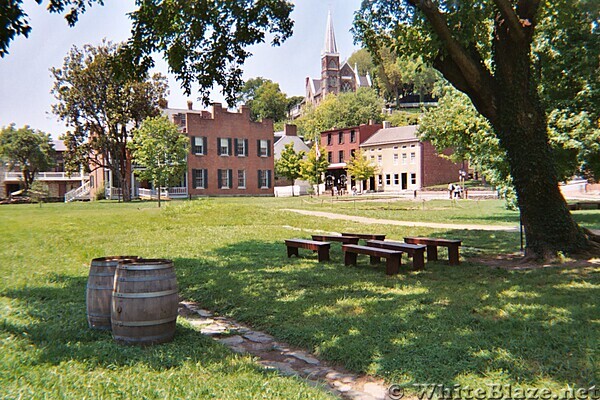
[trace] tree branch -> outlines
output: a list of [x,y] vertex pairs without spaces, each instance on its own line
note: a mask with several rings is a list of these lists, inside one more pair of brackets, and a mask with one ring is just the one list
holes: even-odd
[[472,98],[476,97],[478,101],[475,105],[482,114],[491,121],[496,119],[495,93],[493,89],[493,78],[487,68],[479,61],[482,57],[475,57],[454,38],[444,16],[436,5],[430,0],[407,0],[408,3],[422,12],[430,23],[433,30],[441,41],[452,61],[452,73],[447,76],[452,84],[456,84],[458,89],[464,92]]
[[508,0],[494,0],[494,2],[498,8],[505,22],[509,24],[508,31],[509,35],[515,42],[519,42],[525,40],[526,36],[523,30],[523,24]]

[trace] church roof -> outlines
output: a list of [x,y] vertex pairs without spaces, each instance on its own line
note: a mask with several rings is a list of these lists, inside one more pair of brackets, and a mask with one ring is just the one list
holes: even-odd
[[336,43],[334,31],[332,19],[331,12],[329,11],[327,19],[327,23],[325,37],[324,46],[322,54],[338,54],[337,45]]

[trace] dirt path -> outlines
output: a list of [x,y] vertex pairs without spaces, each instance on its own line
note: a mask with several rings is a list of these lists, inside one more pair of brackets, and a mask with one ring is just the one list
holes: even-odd
[[292,209],[284,209],[284,211],[294,212],[304,215],[333,219],[344,220],[368,224],[378,224],[402,226],[413,227],[425,227],[437,229],[481,230],[488,231],[510,231],[514,232],[518,231],[518,227],[516,226],[489,225],[467,224],[434,223],[430,222],[410,221],[404,221],[354,216],[327,212]]

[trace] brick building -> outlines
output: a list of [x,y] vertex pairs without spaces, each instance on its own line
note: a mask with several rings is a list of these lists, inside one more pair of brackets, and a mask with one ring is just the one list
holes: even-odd
[[371,123],[347,128],[326,131],[321,133],[320,143],[322,148],[325,148],[329,165],[325,178],[325,189],[329,190],[336,185],[340,189],[349,190],[356,183],[347,179],[346,164],[347,162],[359,148],[360,144],[364,142],[383,127],[381,124],[375,124]]
[[182,183],[187,189],[187,194],[194,196],[215,196],[219,195],[240,196],[273,196],[274,192],[273,121],[268,119],[257,123],[250,120],[250,109],[243,105],[238,112],[230,112],[218,103],[212,104],[212,112],[192,110],[192,103],[188,102],[188,110],[167,109],[163,110],[190,138],[190,152],[188,156],[188,171]]
[[[379,167],[379,173],[368,182],[363,183],[363,189],[378,191],[394,191],[415,190],[434,185],[455,182],[458,178],[462,165],[452,162],[446,158],[440,156],[432,144],[427,141],[420,141],[417,135],[418,126],[389,127],[388,123],[384,122],[385,127],[377,132],[361,144],[361,148],[368,159]],[[446,155],[452,154],[449,148],[442,153]]]

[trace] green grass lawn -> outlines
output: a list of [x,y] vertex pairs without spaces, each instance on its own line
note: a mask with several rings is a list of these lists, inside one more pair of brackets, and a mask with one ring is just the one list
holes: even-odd
[[[448,230],[377,225],[362,226],[354,222],[319,219],[281,211],[285,208],[313,208],[337,212],[370,214],[368,207],[386,207],[379,203],[322,205],[305,199],[209,199],[170,203],[158,210],[155,203],[103,203],[0,206],[0,276],[0,386],[7,397],[182,398],[327,398],[327,394],[296,379],[280,377],[257,368],[248,357],[236,355],[179,322],[174,343],[143,349],[117,346],[107,333],[88,330],[85,317],[85,287],[90,260],[95,257],[124,254],[174,259],[181,295],[223,315],[229,315],[356,372],[371,373],[409,388],[413,383],[464,384],[479,388],[491,383],[541,387],[589,386],[598,382],[600,338],[600,267],[562,268],[522,271],[495,269],[469,262],[468,256],[518,251],[519,233]],[[345,231],[385,232],[391,240],[408,235],[433,235],[463,239],[466,262],[452,268],[442,262],[426,264],[426,270],[389,277],[360,257],[358,267],[344,267],[339,243],[332,244],[332,262],[319,264],[314,255],[302,250],[300,258],[287,259],[283,239],[308,236],[312,233]],[[501,202],[479,202],[479,215],[469,207],[445,211],[466,222],[475,220],[511,223],[514,215],[501,209]],[[582,223],[597,228],[600,211],[586,211]],[[441,209],[420,210],[424,220],[439,221]],[[383,209],[389,218],[402,210]],[[409,207],[398,201],[396,208]]]

